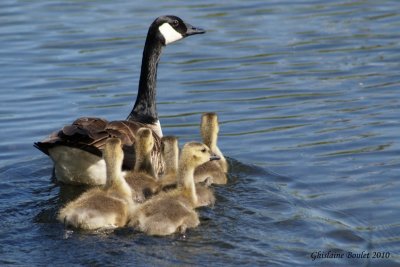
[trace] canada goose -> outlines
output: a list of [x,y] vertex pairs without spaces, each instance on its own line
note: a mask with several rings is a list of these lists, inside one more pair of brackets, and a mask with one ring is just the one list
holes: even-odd
[[135,149],[136,157],[135,166],[133,171],[126,172],[125,176],[125,180],[133,190],[133,197],[136,202],[143,202],[147,198],[159,191],[161,187],[156,179],[156,175],[153,168],[151,160],[151,154],[154,144],[154,139],[151,130],[143,127],[139,129],[136,135]]
[[[177,178],[178,164],[179,150],[178,143],[178,139],[173,136],[164,136],[161,141],[161,154],[165,163],[165,173],[160,181],[162,185],[164,190],[168,190],[176,187],[178,182]],[[210,206],[214,205],[215,201],[215,198],[213,190],[207,186],[199,183],[198,182],[195,186],[197,198],[197,203],[195,207]]]
[[109,138],[106,142],[103,154],[106,166],[107,180],[104,188],[94,188],[90,189],[75,200],[69,203],[61,209],[58,215],[58,220],[69,226],[89,230],[93,230],[101,228],[110,228],[121,227],[125,225],[134,206],[131,189],[122,177],[121,168],[123,160],[123,153],[120,139],[114,138]]
[[141,127],[147,127],[152,129],[155,142],[152,154],[153,162],[157,173],[162,172],[163,164],[161,160],[159,149],[162,132],[156,108],[156,85],[157,69],[163,47],[187,36],[205,33],[203,29],[194,27],[175,16],[160,16],[150,25],[144,47],[138,91],[135,105],[126,120],[110,122],[102,118],[84,117],[76,119],[72,124],[64,126],[61,130],[55,132],[41,142],[36,142],[34,146],[50,157],[54,163],[55,177],[63,183],[76,184],[100,185],[105,183],[106,179],[105,163],[101,157],[105,142],[109,137],[116,137],[121,138],[125,155],[123,168],[129,170],[134,167],[134,141],[137,130]]
[[207,162],[196,168],[194,176],[196,183],[200,182],[207,181],[207,183],[222,184],[227,184],[227,177],[228,165],[226,160],[222,153],[217,145],[218,134],[219,132],[219,127],[218,118],[216,113],[205,113],[202,115],[200,128],[201,130],[201,134],[204,144],[210,147],[211,151],[213,152],[221,158],[218,162],[214,161]]
[[196,227],[200,222],[197,214],[194,209],[198,201],[196,193],[193,175],[196,167],[205,162],[220,158],[213,154],[207,146],[200,143],[192,142],[184,145],[179,159],[178,176],[178,188],[167,192],[162,192],[136,208],[132,214],[129,224],[150,235],[168,235],[177,232],[183,232],[188,228]]

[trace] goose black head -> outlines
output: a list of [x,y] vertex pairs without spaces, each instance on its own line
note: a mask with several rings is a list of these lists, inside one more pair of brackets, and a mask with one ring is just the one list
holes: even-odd
[[160,16],[154,21],[150,27],[149,33],[151,32],[155,34],[161,41],[163,45],[167,45],[174,42],[191,35],[200,34],[205,33],[205,30],[193,26],[185,22],[180,18],[176,16],[170,15],[165,16]]

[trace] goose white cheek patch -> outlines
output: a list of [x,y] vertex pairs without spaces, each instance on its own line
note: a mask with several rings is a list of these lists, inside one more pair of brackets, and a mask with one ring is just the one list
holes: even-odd
[[181,39],[184,37],[169,24],[167,23],[163,23],[159,28],[159,30],[164,37],[165,39],[165,43],[166,45]]

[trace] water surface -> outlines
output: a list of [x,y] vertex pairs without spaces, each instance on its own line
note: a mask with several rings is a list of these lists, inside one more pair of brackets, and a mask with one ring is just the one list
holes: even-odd
[[[338,265],[391,266],[400,264],[400,186],[399,99],[398,95],[400,63],[400,1],[367,1],[239,1],[190,3],[177,0],[139,3],[123,1],[31,1],[3,0],[0,4],[0,100],[0,152],[0,265],[148,265],[154,266],[187,265],[331,266]],[[142,51],[147,29],[152,20],[161,14],[176,14],[192,24],[207,29],[207,34],[188,38],[166,48],[160,63],[158,77],[158,108],[165,135],[177,135],[182,143],[199,139],[199,120],[202,112],[213,111],[219,114],[221,125],[219,145],[231,164],[228,186],[216,187],[217,201],[215,207],[200,210],[201,226],[182,235],[159,238],[148,237],[131,229],[121,229],[111,233],[93,233],[67,230],[55,220],[56,212],[65,201],[82,190],[57,184],[52,177],[52,162],[31,145],[79,116],[97,116],[109,119],[124,119],[131,110],[136,94]],[[358,253],[389,252],[387,259],[348,259],[347,252]],[[312,259],[311,254],[319,251],[345,254],[344,259]]]

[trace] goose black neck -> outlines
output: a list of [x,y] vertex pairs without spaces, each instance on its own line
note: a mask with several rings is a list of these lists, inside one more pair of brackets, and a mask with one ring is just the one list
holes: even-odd
[[143,53],[140,78],[139,83],[138,92],[135,104],[131,112],[128,117],[128,120],[137,121],[143,123],[149,124],[154,123],[158,121],[158,117],[156,105],[156,91],[157,69],[163,46],[160,40],[156,39],[151,33],[147,37]]

